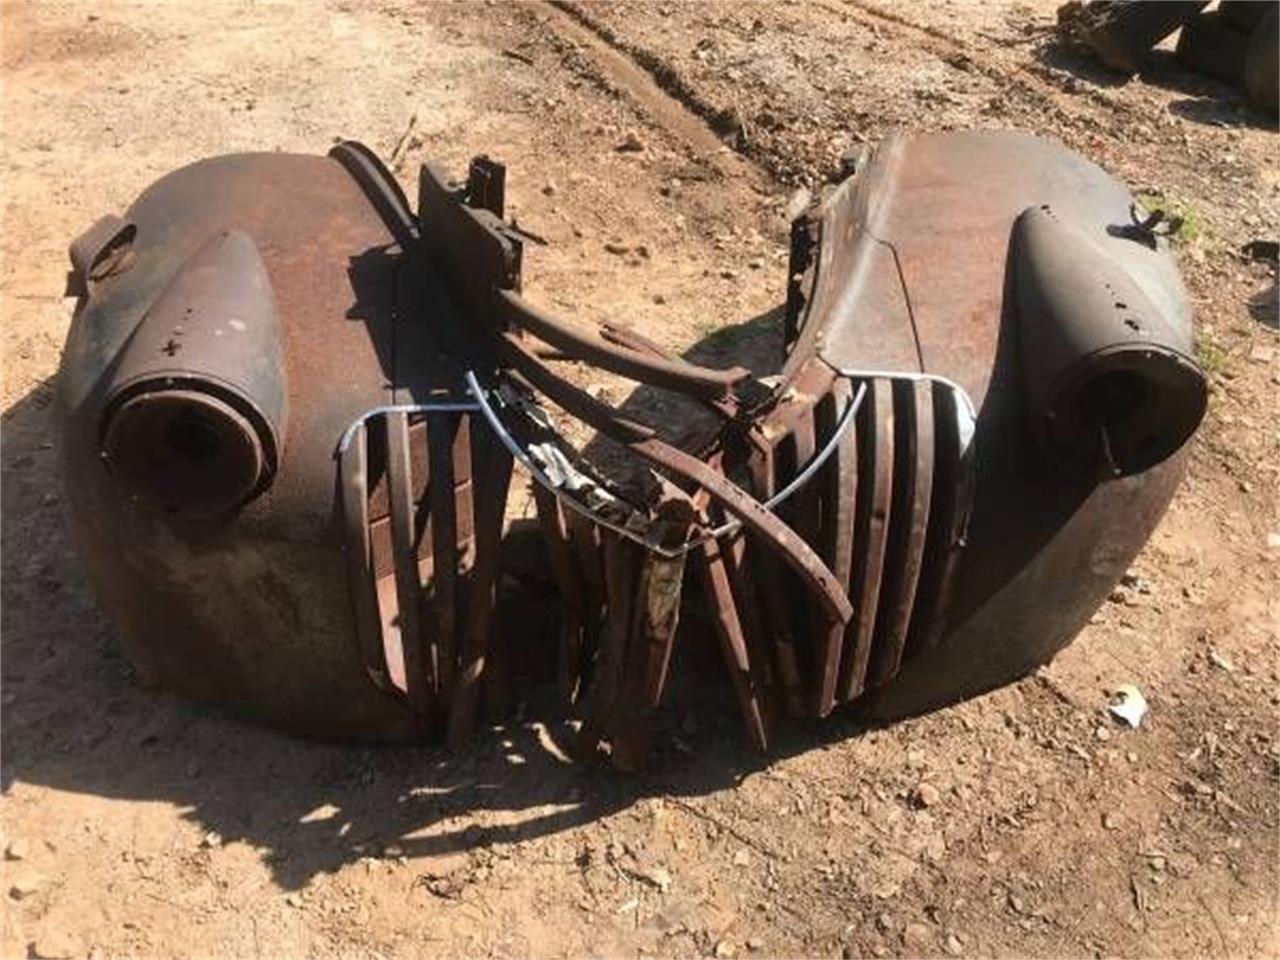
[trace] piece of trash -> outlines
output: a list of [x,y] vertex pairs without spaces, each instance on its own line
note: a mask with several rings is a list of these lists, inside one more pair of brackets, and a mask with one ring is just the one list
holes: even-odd
[[1133,684],[1124,684],[1117,688],[1113,693],[1109,707],[1109,711],[1113,717],[1131,728],[1135,729],[1139,727],[1148,709],[1148,705],[1143,693]]

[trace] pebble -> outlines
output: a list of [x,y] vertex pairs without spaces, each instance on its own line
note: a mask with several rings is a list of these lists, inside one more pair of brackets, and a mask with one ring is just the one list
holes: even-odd
[[744,848],[737,851],[733,858],[733,863],[735,866],[744,867],[749,866],[750,862],[750,853]]
[[763,949],[763,941],[757,937],[749,937],[746,941],[746,945],[749,950],[756,951]]
[[7,859],[20,861],[26,859],[29,855],[29,843],[25,839],[19,838],[15,838],[8,843],[5,853]]
[[31,947],[31,956],[45,960],[65,960],[83,955],[84,952],[79,942],[71,935],[60,932],[49,932],[41,935],[35,940]]
[[616,150],[620,152],[641,152],[645,149],[645,145],[636,131],[632,130],[627,132],[622,142],[617,145]]
[[716,943],[714,950],[715,957],[720,958],[731,958],[736,956],[736,950],[734,944],[726,940],[722,940]]
[[219,848],[222,844],[222,838],[220,834],[215,831],[210,831],[203,836],[200,845],[203,848]]
[[931,939],[931,931],[927,925],[919,922],[914,922],[907,925],[904,932],[904,944],[910,949],[917,952],[922,951],[929,946]]
[[547,196],[554,196],[558,192],[558,188],[555,182],[549,180],[544,185],[541,192]]
[[655,293],[652,297],[653,302],[658,305],[662,305],[666,303],[666,299],[664,295],[660,293]]
[[1230,673],[1234,672],[1235,667],[1232,661],[1216,652],[1217,651],[1210,650],[1208,655],[1209,659],[1212,664],[1225,672]]
[[1099,725],[1095,730],[1095,736],[1098,741],[1108,741],[1112,735],[1111,730],[1105,726]]
[[432,857],[423,862],[420,867],[423,876],[433,879],[442,879],[465,868],[469,863],[469,859],[466,853],[459,851],[443,854]]
[[765,265],[763,260],[758,258],[750,261],[749,260],[748,267],[753,270],[761,270]]
[[286,894],[285,903],[289,906],[295,908],[301,908],[303,904],[302,898],[297,892]]
[[1119,822],[1118,818],[1113,814],[1109,812],[1103,814],[1102,821],[1103,829],[1112,830],[1117,829]]
[[9,893],[16,899],[20,900],[39,892],[45,884],[45,878],[39,873],[30,869],[17,871],[10,876]]
[[913,799],[916,805],[921,808],[933,807],[941,801],[941,794],[938,788],[928,783],[922,783],[915,790],[913,794]]
[[624,255],[630,252],[630,246],[617,241],[606,241],[603,246],[606,252],[616,255]]
[[1272,362],[1275,357],[1275,348],[1270,345],[1259,344],[1252,347],[1249,354],[1249,359],[1253,362],[1263,364],[1268,364]]
[[947,953],[953,956],[960,956],[963,952],[963,945],[955,934],[950,934],[945,941],[944,948]]

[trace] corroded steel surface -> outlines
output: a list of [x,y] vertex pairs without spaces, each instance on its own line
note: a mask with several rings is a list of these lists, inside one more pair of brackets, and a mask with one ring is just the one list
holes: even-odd
[[[1190,358],[1186,303],[1167,252],[1133,233],[1131,197],[1102,171],[1055,144],[1008,132],[892,137],[794,224],[785,363],[776,380],[695,365],[622,326],[583,327],[550,315],[520,297],[522,231],[504,221],[505,169],[481,157],[462,188],[423,168],[416,211],[378,159],[358,144],[340,144],[328,158],[252,154],[202,162],[159,181],[122,217],[102,219],[72,249],[84,293],[66,350],[58,408],[75,536],[102,596],[146,679],[307,733],[379,739],[442,738],[461,746],[482,712],[511,702],[507,665],[525,638],[507,595],[507,503],[514,479],[531,482],[541,549],[537,580],[557,594],[556,688],[579,721],[576,754],[631,771],[646,763],[689,589],[703,597],[750,743],[766,750],[782,717],[822,717],[848,701],[885,718],[931,708],[1015,678],[1068,642],[1148,535],[1177,484],[1180,448],[1203,414],[1203,381]],[[719,418],[720,431],[698,449],[682,449],[652,425],[601,404],[553,369],[567,358],[698,399]],[[636,477],[611,476],[555,429],[550,406],[615,440],[640,468]],[[167,415],[117,422],[137,379],[140,370],[170,404]],[[195,477],[201,463],[227,466],[169,490],[154,480],[165,457]],[[228,360],[250,343],[268,366],[242,376]],[[173,339],[187,351],[181,372],[164,353]],[[173,427],[198,413],[209,429]]]

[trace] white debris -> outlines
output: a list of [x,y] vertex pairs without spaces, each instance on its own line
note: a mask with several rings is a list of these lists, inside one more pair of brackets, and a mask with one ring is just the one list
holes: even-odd
[[1138,728],[1147,712],[1148,706],[1146,699],[1138,687],[1132,684],[1124,684],[1117,688],[1113,693],[1109,706],[1109,711],[1112,717],[1131,728]]

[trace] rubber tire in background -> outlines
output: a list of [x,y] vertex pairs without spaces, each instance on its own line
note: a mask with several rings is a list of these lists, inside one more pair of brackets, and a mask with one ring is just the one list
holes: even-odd
[[1095,2],[1084,7],[1078,29],[1082,38],[1106,67],[1131,75],[1138,73],[1146,62],[1151,49],[1181,25],[1194,17],[1206,4],[1200,0],[1113,0],[1113,2]]
[[1268,11],[1276,8],[1276,0],[1221,0],[1216,9],[1227,22],[1247,32],[1252,32],[1263,19]]
[[1200,74],[1232,83],[1243,83],[1246,57],[1250,42],[1250,34],[1224,19],[1220,13],[1214,11],[1197,16],[1183,26],[1176,50],[1177,59],[1185,67]]
[[1276,115],[1280,97],[1280,7],[1275,2],[1256,5],[1266,7],[1268,11],[1254,29],[1249,42],[1244,71],[1244,81],[1251,104],[1260,109]]

